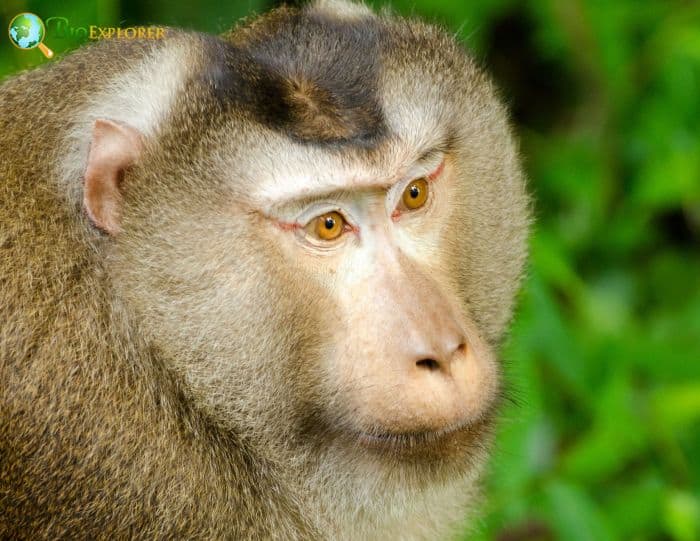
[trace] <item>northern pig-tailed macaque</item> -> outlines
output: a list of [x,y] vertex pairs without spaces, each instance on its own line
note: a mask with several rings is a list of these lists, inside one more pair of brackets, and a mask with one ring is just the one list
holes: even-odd
[[528,202],[516,146],[506,114],[488,77],[444,29],[348,3],[323,2],[300,8],[284,7],[245,23],[221,37],[169,29],[161,40],[104,40],[0,85],[0,539],[441,539],[463,533],[477,497],[502,387],[497,352],[511,313],[526,254]]

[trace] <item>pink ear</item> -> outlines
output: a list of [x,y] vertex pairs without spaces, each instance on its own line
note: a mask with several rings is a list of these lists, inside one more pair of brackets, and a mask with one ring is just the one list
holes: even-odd
[[97,119],[94,124],[84,180],[84,190],[83,203],[89,217],[97,227],[112,235],[120,231],[120,214],[122,198],[119,187],[123,171],[135,163],[140,156],[142,148],[142,140],[140,132],[131,126],[104,119]]

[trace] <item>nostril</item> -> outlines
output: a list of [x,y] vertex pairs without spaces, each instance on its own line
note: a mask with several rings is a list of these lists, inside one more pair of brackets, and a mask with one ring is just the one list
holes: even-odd
[[460,354],[462,354],[466,353],[467,349],[466,343],[462,343],[456,348],[456,352]]
[[422,359],[416,362],[416,366],[425,368],[431,371],[438,370],[439,368],[439,364],[436,360],[427,358],[429,359]]

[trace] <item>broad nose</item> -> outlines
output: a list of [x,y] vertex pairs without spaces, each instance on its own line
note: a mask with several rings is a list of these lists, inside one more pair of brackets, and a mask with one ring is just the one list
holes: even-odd
[[351,330],[344,338],[348,355],[338,361],[343,370],[341,380],[348,382],[349,400],[360,425],[380,428],[393,433],[442,430],[447,427],[461,426],[480,416],[492,401],[498,385],[496,366],[489,349],[480,337],[472,320],[449,293],[453,288],[437,279],[425,266],[420,266],[401,253],[393,252],[394,258],[385,253],[376,272],[363,282],[354,300],[364,297],[365,303],[348,302],[353,319],[344,327]]
[[419,377],[423,374],[440,374],[446,376],[452,376],[452,370],[455,364],[464,361],[469,346],[464,332],[456,322],[449,307],[445,302],[439,302],[440,297],[433,297],[437,302],[414,307],[416,314],[409,314],[403,332],[399,331],[392,340],[395,350],[392,355],[400,365],[401,370],[406,370]]
[[[367,367],[372,375],[361,379],[369,385],[363,393],[366,409],[377,409],[367,417],[381,416],[381,424],[397,432],[408,431],[441,430],[447,427],[458,426],[476,417],[486,402],[482,397],[490,395],[493,381],[484,359],[478,359],[475,355],[479,349],[467,327],[459,324],[458,312],[440,292],[425,289],[427,301],[422,303],[417,297],[406,298],[387,319],[395,322],[378,334],[377,355],[368,358],[382,360]],[[430,278],[421,287],[430,288]],[[362,372],[355,367],[355,377]]]
[[410,372],[414,375],[437,373],[449,376],[455,363],[463,362],[469,346],[464,328],[458,323],[458,317],[454,308],[433,280],[426,274],[410,270],[402,276],[393,276],[390,295],[396,301],[391,314],[387,314],[389,321],[394,320],[385,336],[385,358],[393,358],[395,369]]
[[460,341],[457,345],[454,340],[450,340],[445,337],[443,348],[440,348],[435,351],[425,353],[419,350],[407,359],[407,365],[411,365],[412,358],[416,358],[414,365],[416,369],[419,373],[423,371],[430,373],[440,373],[451,376],[451,371],[453,363],[462,361],[466,355],[467,347],[466,341]]

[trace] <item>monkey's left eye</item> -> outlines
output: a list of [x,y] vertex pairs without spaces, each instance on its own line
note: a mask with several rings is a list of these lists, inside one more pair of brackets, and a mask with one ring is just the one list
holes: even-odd
[[429,186],[427,180],[424,178],[420,178],[411,182],[405,189],[402,195],[402,201],[405,207],[410,210],[414,210],[423,206],[427,200],[429,191]]
[[333,211],[320,215],[312,221],[315,235],[319,238],[323,240],[329,241],[337,239],[345,230],[346,222],[340,213]]

